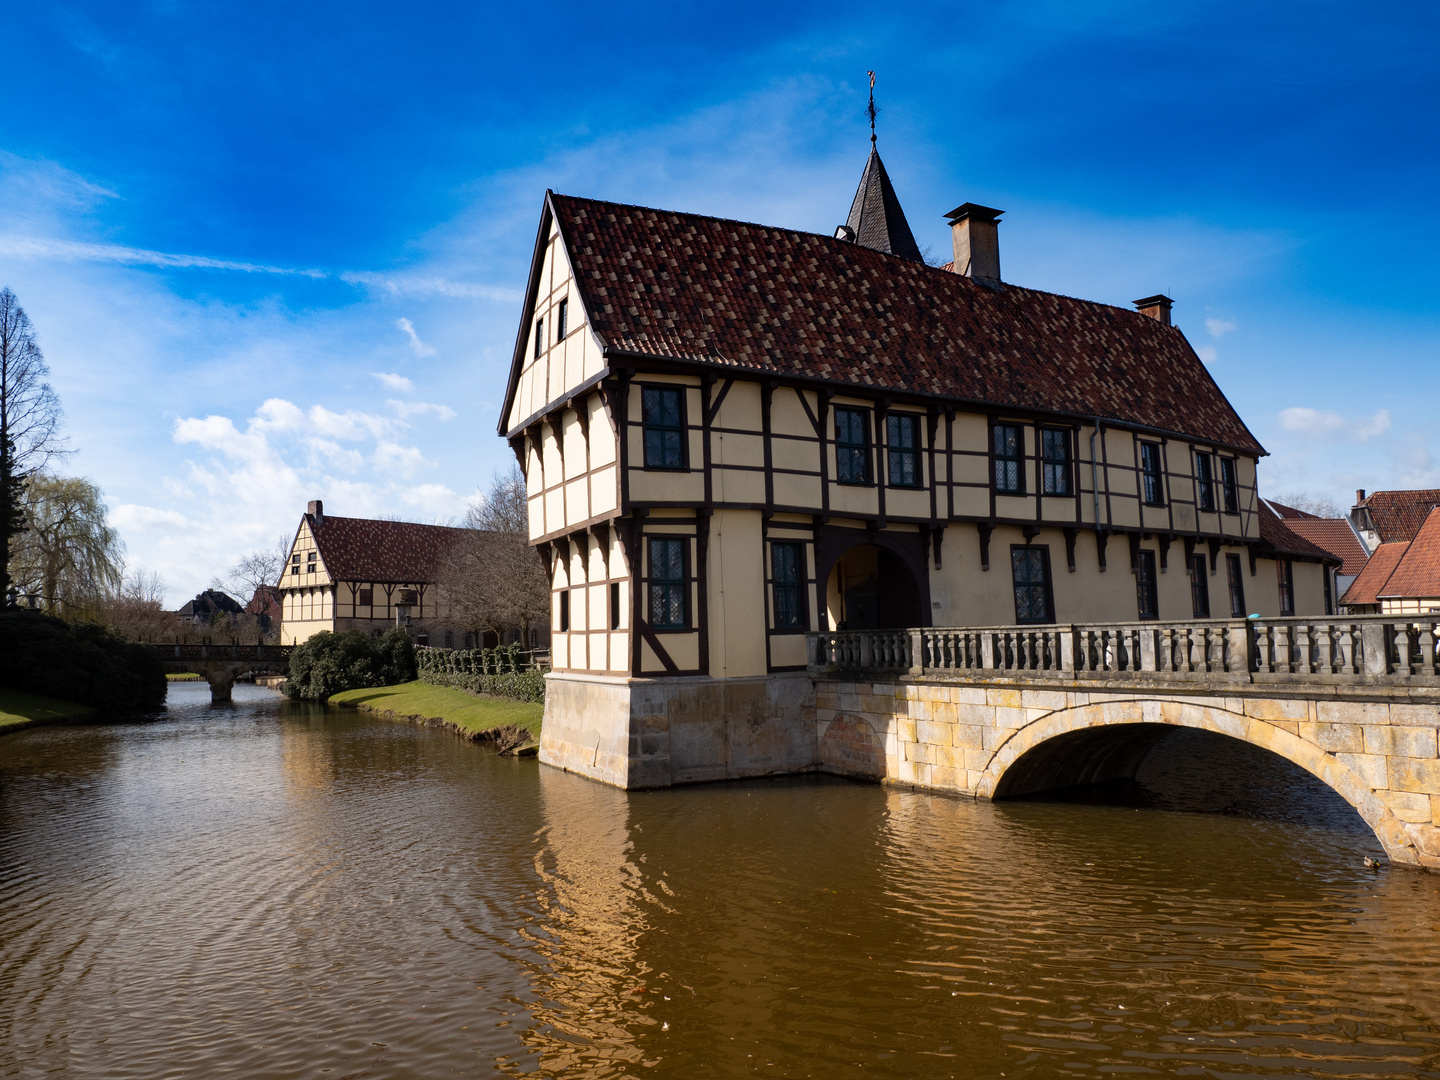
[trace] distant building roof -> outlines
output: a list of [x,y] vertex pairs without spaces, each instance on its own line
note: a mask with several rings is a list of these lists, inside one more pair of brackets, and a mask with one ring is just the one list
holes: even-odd
[[1324,520],[1318,515],[1271,500],[1265,500],[1279,517],[1288,521],[1293,520]]
[[1279,554],[1293,555],[1333,563],[1341,561],[1339,557],[1293,531],[1290,527],[1294,522],[1284,522],[1270,507],[1267,501],[1262,499],[1259,503],[1258,521],[1261,541]]
[[244,610],[246,614],[262,615],[277,619],[281,617],[282,610],[278,586],[261,585],[257,588],[251,599],[246,605]]
[[1349,587],[1340,602],[1346,606],[1378,604],[1380,592],[1385,586],[1408,546],[1408,542],[1402,541],[1381,544],[1372,554],[1365,567]]
[[[615,365],[628,355],[798,378],[1077,418],[1096,417],[1262,454],[1264,450],[1235,412],[1179,329],[1132,310],[1012,285],[993,289],[970,278],[829,236],[702,216],[551,194],[545,214],[555,216],[592,331]],[[501,424],[526,421],[508,413],[523,364],[518,343]]]
[[240,604],[226,593],[213,589],[207,589],[185,604],[179,609],[178,614],[183,617],[197,617],[206,618],[218,613],[239,614],[244,610]]
[[1363,510],[1367,512],[1374,529],[1382,543],[1412,540],[1434,507],[1440,506],[1440,489],[1414,489],[1391,491],[1376,491],[1357,504],[1352,513]]
[[1432,510],[1405,550],[1388,580],[1378,591],[1379,597],[1394,598],[1440,598],[1440,507]]
[[309,523],[326,570],[333,580],[403,584],[431,583],[437,580],[444,557],[465,530],[450,527],[384,520],[347,518],[306,513],[305,518]]
[[1299,518],[1288,518],[1283,522],[1289,530],[1341,559],[1340,574],[1348,576],[1358,575],[1367,563],[1369,557],[1348,521],[1342,518],[1329,519],[1306,515]]

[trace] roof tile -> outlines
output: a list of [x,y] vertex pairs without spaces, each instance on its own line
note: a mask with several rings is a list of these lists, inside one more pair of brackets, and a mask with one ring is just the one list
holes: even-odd
[[312,515],[306,514],[326,570],[334,580],[403,584],[433,583],[437,579],[443,559],[464,530],[449,527],[383,520],[346,518],[326,515],[319,521]]
[[1440,506],[1431,511],[1407,548],[1387,582],[1378,591],[1378,596],[1411,599],[1440,597]]

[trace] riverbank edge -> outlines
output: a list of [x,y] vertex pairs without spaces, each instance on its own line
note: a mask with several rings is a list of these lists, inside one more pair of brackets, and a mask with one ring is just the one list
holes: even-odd
[[[329,704],[358,709],[386,719],[447,730],[470,742],[495,742],[501,749],[537,747],[544,706],[510,699],[481,696],[466,691],[417,681],[388,687],[355,689],[330,696]],[[457,717],[456,712],[472,713],[477,709],[483,712],[492,710],[498,714],[491,723],[473,716]]]
[[97,715],[99,711],[93,707],[61,699],[0,687],[0,736],[31,727],[74,720],[89,719]]

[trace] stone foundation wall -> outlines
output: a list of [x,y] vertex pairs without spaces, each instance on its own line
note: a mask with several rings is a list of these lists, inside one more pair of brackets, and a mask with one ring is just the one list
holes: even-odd
[[546,677],[546,701],[540,753],[541,761],[623,788],[649,788],[735,778],[811,771],[821,767],[816,732],[813,682],[805,673],[722,680],[707,678],[640,679],[553,673]]
[[[1099,727],[1127,727],[1114,738],[1139,738],[1143,729],[1132,725],[1176,725],[1204,729],[1243,740],[1281,754],[1326,782],[1351,804],[1373,828],[1393,862],[1440,869],[1440,759],[1437,755],[1440,694],[1403,689],[1362,688],[1333,700],[1277,697],[1281,689],[1241,695],[1228,688],[1212,695],[1196,693],[1193,684],[1170,687],[1159,684],[1095,687],[1071,683],[1043,686],[975,682],[958,686],[936,680],[902,678],[886,682],[818,681],[815,706],[817,741],[825,770],[985,798],[994,796],[1010,768],[1027,753],[1058,737]],[[1076,777],[1084,776],[1083,762],[1075,761]]]

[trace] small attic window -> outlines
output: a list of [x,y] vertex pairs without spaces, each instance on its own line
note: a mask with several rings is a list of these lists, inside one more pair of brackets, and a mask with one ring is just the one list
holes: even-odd
[[536,320],[535,326],[534,345],[534,356],[537,360],[541,355],[544,341],[544,320],[543,317]]
[[567,334],[568,326],[568,298],[560,300],[557,308],[556,323],[556,332],[557,342],[563,340]]

